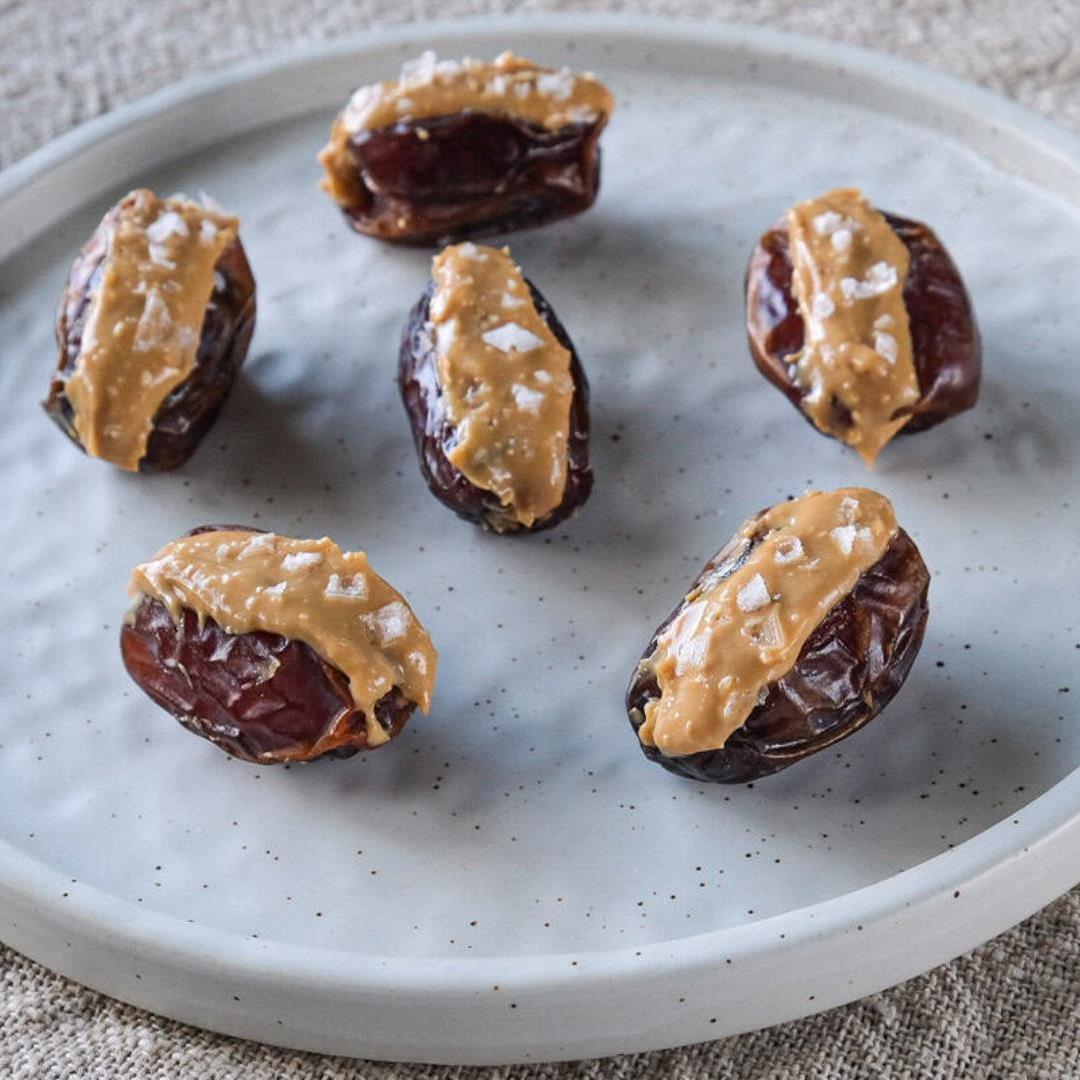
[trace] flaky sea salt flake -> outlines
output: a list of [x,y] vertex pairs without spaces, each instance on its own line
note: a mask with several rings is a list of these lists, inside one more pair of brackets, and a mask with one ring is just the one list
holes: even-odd
[[890,334],[880,331],[875,331],[874,338],[874,350],[886,360],[890,364],[895,364],[898,357],[898,344],[895,338]]
[[774,554],[774,561],[781,566],[794,562],[803,557],[805,553],[801,540],[793,535],[782,540],[777,544]]
[[538,414],[543,403],[545,396],[543,392],[535,390],[523,385],[514,383],[510,389],[518,408],[531,413]]
[[769,591],[763,576],[759,573],[754,575],[743,587],[739,589],[736,598],[739,609],[744,612],[750,612],[758,610],[767,605],[771,599]]
[[816,233],[821,236],[832,235],[843,221],[843,215],[835,211],[829,210],[815,216],[812,220],[812,224]]
[[543,339],[516,323],[509,322],[481,335],[484,343],[504,353],[515,351],[519,353],[526,353],[543,346]]
[[168,257],[169,255],[167,247],[164,244],[151,242],[148,246],[148,253],[151,262],[165,269],[176,269],[176,263]]
[[287,554],[282,561],[282,569],[288,573],[321,564],[323,560],[322,554],[317,552],[298,552]]
[[844,525],[832,529],[830,534],[833,540],[844,554],[850,554],[852,550],[856,534],[856,527],[853,525]]
[[456,341],[458,329],[458,319],[452,319],[445,322],[438,323],[435,327],[435,333],[436,347],[439,354],[446,356]]
[[674,651],[678,674],[682,674],[688,671],[699,670],[703,667],[707,658],[709,640],[703,636],[696,636],[679,642]]
[[141,352],[153,350],[167,340],[173,327],[172,315],[165,301],[157,289],[151,289],[147,293],[143,309],[138,322],[133,342],[134,349]]
[[537,87],[540,93],[550,96],[554,101],[564,101],[569,99],[573,94],[575,83],[575,76],[569,69],[565,67],[558,71],[540,74],[537,79]]
[[437,57],[434,51],[429,49],[424,51],[419,57],[406,61],[402,65],[399,77],[399,83],[409,86],[420,86],[431,82],[434,78],[437,67]]
[[359,575],[353,578],[341,578],[337,573],[332,573],[329,577],[323,593],[329,598],[364,598],[367,594],[367,584],[364,578]]
[[882,294],[895,287],[899,280],[896,267],[885,261],[881,261],[871,266],[862,280],[851,277],[840,278],[840,288],[847,301],[869,299]]
[[401,601],[393,601],[371,614],[360,617],[375,635],[380,645],[384,646],[398,640],[406,634],[411,620],[408,608]]
[[163,244],[170,238],[174,236],[185,237],[189,235],[189,229],[182,216],[175,211],[165,210],[156,219],[146,227],[146,235],[152,244]]
[[456,60],[450,59],[437,61],[435,65],[435,74],[444,78],[453,78],[461,74],[464,69],[462,63]]
[[246,543],[240,553],[240,557],[244,558],[251,557],[273,550],[275,545],[275,538],[273,534],[269,533],[262,533],[254,536]]

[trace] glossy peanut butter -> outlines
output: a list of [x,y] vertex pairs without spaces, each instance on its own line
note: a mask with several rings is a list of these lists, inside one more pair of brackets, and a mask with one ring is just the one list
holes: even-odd
[[725,579],[707,579],[687,596],[677,616],[660,634],[650,664],[662,695],[648,703],[639,733],[641,741],[672,757],[721,748],[757,706],[770,685],[792,669],[809,637],[833,607],[850,593],[861,575],[879,560],[898,529],[892,506],[884,496],[866,488],[847,488],[829,492],[813,492],[777,505],[742,525],[733,542],[736,555],[750,548],[745,562]]
[[186,380],[196,366],[203,322],[215,285],[215,264],[237,235],[238,219],[178,197],[161,199],[147,189],[137,189],[124,198],[104,220],[106,254],[83,329],[80,353],[63,389],[74,410],[74,425],[85,451],[134,472],[144,456],[157,411],[173,389]]
[[[794,362],[793,377],[805,393],[800,406],[819,429],[851,445],[868,465],[907,422],[920,395],[903,288],[910,262],[908,250],[883,217],[857,189],[840,189],[794,206],[787,214],[794,293],[805,328],[804,348]],[[837,417],[836,401],[850,413],[850,427]]]
[[218,530],[180,538],[166,545],[150,561],[135,567],[128,590],[134,597],[149,596],[163,603],[177,623],[186,607],[203,620],[210,618],[233,636],[261,630],[308,644],[318,655],[346,675],[355,707],[364,714],[368,745],[377,746],[389,738],[375,717],[374,705],[396,686],[425,712],[429,709],[438,658],[429,636],[401,595],[371,569],[363,552],[343,552],[331,539],[303,540],[266,533]]
[[348,152],[349,139],[362,132],[380,130],[401,122],[455,115],[465,111],[510,115],[553,131],[574,123],[604,122],[615,106],[611,93],[591,74],[575,74],[567,69],[553,70],[506,52],[490,63],[471,59],[438,61],[433,51],[405,65],[398,79],[359,88],[333,125],[330,142],[319,157],[327,172],[322,186],[342,205],[350,205],[356,197],[356,166]]
[[575,388],[570,370],[571,353],[561,345],[533,303],[528,284],[507,250],[465,243],[447,248],[433,260],[434,291],[430,302],[428,330],[435,348],[444,409],[456,439],[446,454],[451,462],[473,485],[496,494],[512,520],[528,527],[555,509],[563,499],[567,477],[570,410]]

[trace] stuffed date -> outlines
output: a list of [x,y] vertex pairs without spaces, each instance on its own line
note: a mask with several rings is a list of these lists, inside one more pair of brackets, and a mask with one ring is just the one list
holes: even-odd
[[489,64],[474,60],[438,61],[431,51],[404,66],[399,79],[360,88],[335,122],[329,143],[319,156],[326,172],[323,184],[355,231],[389,241],[418,244],[442,244],[539,225],[586,210],[597,196],[600,176],[599,137],[614,106],[610,92],[591,75],[547,69],[506,52]]
[[402,596],[372,570],[364,553],[344,552],[329,539],[299,540],[236,526],[202,528],[168,544],[149,561],[135,568],[129,589],[135,601],[121,629],[121,653],[130,676],[152,699],[189,729],[237,758],[262,764],[312,760],[324,756],[344,757],[382,745],[397,735],[416,706],[428,711],[438,657],[428,635]]
[[929,573],[914,542],[897,524],[890,502],[870,489],[852,488],[812,493],[773,507],[750,519],[704,568],[681,603],[657,631],[636,668],[627,696],[628,715],[645,756],[675,773],[692,779],[728,783],[751,781],[776,772],[851,735],[879,714],[901,687],[919,650],[926,624]]
[[399,387],[412,430],[422,474],[434,495],[462,518],[499,533],[534,532],[563,522],[585,502],[593,483],[588,458],[588,384],[573,344],[549,305],[510,258],[509,252],[468,242],[445,249],[434,261],[433,280],[413,310],[404,332],[400,354]]
[[44,408],[50,417],[84,452],[131,471],[161,471],[175,468],[187,460],[211,426],[227,396],[247,352],[255,321],[255,284],[239,238],[237,218],[179,196],[162,199],[147,189],[135,190],[110,209],[73,264],[57,315],[58,364]]
[[840,189],[797,205],[761,239],[750,260],[746,279],[749,346],[759,370],[776,385],[818,430],[853,447],[869,465],[896,434],[921,432],[975,405],[981,378],[981,345],[972,305],[957,269],[940,240],[926,225],[875,210],[858,190]]

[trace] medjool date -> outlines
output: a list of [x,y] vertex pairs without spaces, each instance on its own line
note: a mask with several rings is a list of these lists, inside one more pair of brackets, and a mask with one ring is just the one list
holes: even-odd
[[[436,261],[436,274],[444,273],[444,284],[430,283],[408,318],[400,351],[399,386],[414,438],[421,471],[432,493],[463,519],[500,533],[539,531],[566,521],[586,500],[594,483],[588,457],[589,424],[587,379],[571,339],[544,297],[519,271],[506,252],[464,244],[447,250]],[[440,344],[450,337],[438,328],[450,323],[458,327],[451,345],[459,354],[440,361]],[[467,292],[449,305],[438,293],[455,294],[463,280]],[[504,292],[504,281],[514,279],[516,292]],[[433,304],[442,323],[433,323]]]
[[472,60],[439,62],[429,53],[404,68],[399,80],[360,89],[336,121],[330,142],[320,158],[328,173],[324,184],[355,231],[389,241],[412,244],[445,244],[544,224],[586,210],[596,198],[600,180],[599,138],[612,108],[612,97],[593,77],[543,68],[507,53],[488,65]]
[[[917,388],[913,401],[898,402],[894,417],[902,423],[894,434],[915,434],[975,406],[979,391],[981,374],[981,345],[972,305],[956,266],[938,237],[925,224],[878,210],[886,226],[905,248],[909,265],[901,284],[902,306],[906,313]],[[798,362],[809,339],[796,293],[788,216],[764,234],[749,261],[746,283],[748,336],[751,353],[761,373],[784,393],[805,416],[816,389],[798,372]],[[874,287],[849,277],[848,293],[826,292],[819,311],[829,312],[818,324],[825,328],[834,311],[844,314]],[[831,400],[832,415],[818,428],[841,439],[852,426],[852,405],[839,395]],[[864,335],[866,346],[884,344],[884,363],[896,363],[896,328],[888,326]],[[837,251],[838,260],[857,248],[861,235],[841,222],[839,230],[843,244]],[[833,192],[831,196],[859,193]],[[826,222],[823,232],[836,222]]]
[[[697,780],[736,784],[770,775],[853,734],[881,712],[902,686],[920,648],[926,622],[929,573],[913,540],[891,519],[847,574],[836,597],[833,577],[815,585],[823,602],[815,607],[803,633],[785,641],[791,623],[769,621],[779,608],[796,572],[810,578],[837,570],[835,559],[812,565],[834,542],[840,555],[850,538],[852,553],[859,554],[861,521],[827,525],[826,532],[783,530],[787,509],[821,495],[814,494],[758,514],[704,567],[685,598],[657,630],[636,669],[627,694],[627,710],[645,756],[674,773]],[[750,682],[738,708],[727,718],[715,707],[726,699],[714,690],[746,661],[738,655],[743,643],[710,623],[708,609],[698,623],[698,636],[684,632],[701,614],[702,599],[715,601],[726,585],[736,624],[725,631],[776,652],[780,662],[762,665],[768,676],[760,685]],[[666,717],[691,725],[676,736],[675,752],[665,753],[650,714],[673,684],[678,695],[680,679],[689,681],[691,694],[683,694],[684,709]],[[863,488],[831,493],[874,509]],[[668,658],[673,640],[681,651],[677,672]],[[754,573],[766,586],[758,597]],[[710,661],[695,668],[695,654]]]
[[[234,756],[262,765],[351,755],[378,747],[398,734],[417,705],[427,711],[437,658],[428,636],[398,593],[370,570],[363,556],[344,553],[329,541],[295,541],[238,526],[200,528],[163,549],[133,576],[134,605],[121,630],[121,655],[131,677],[158,704],[188,728]],[[344,639],[349,674],[324,651],[327,641],[338,649]]]
[[[43,408],[80,449],[131,470],[165,472],[188,460],[218,415],[246,355],[255,323],[255,283],[233,218],[179,197],[161,200],[146,190],[132,192],[106,215],[73,264],[59,307],[55,329],[60,358]],[[83,366],[90,350],[96,361],[92,370]],[[184,278],[192,261],[206,263]],[[118,336],[111,328],[119,323],[127,328]],[[77,381],[80,391],[77,402],[72,388]]]

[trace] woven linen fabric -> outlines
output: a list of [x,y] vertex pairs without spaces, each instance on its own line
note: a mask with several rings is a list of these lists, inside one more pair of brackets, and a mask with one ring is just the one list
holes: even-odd
[[[0,1077],[18,1080],[49,1078],[181,1078],[439,1080],[686,1078],[925,1077],[1063,1078],[1080,1075],[1080,893],[1079,889],[975,952],[895,989],[822,1015],[749,1035],[677,1050],[561,1065],[485,1069],[375,1064],[286,1051],[207,1033],[160,1018],[91,992],[0,946]],[[228,64],[291,43],[325,39],[373,25],[488,12],[557,10],[639,12],[730,19],[810,32],[904,55],[1002,91],[1074,128],[1080,127],[1080,3],[1070,0],[639,0],[212,0],[0,0],[0,166],[8,165],[69,127],[195,72]]]

